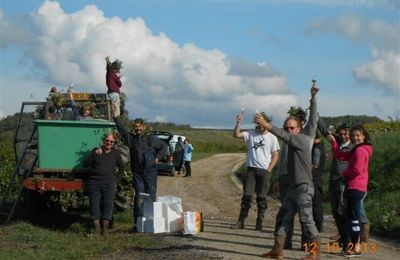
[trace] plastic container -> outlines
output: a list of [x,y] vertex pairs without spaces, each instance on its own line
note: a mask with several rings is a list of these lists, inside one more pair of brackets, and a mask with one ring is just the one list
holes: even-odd
[[104,120],[69,121],[66,120],[34,120],[38,130],[38,162],[39,168],[50,169],[57,169],[74,170],[83,169],[82,163],[90,151],[97,146],[101,146],[104,135],[106,133],[112,132],[115,128],[115,123]]

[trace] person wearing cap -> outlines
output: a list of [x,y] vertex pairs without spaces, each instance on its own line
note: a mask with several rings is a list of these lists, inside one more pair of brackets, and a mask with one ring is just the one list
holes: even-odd
[[[238,221],[230,228],[237,229],[243,229],[247,217],[251,206],[254,191],[257,195],[256,200],[258,209],[255,229],[260,231],[262,230],[264,215],[267,208],[267,195],[270,184],[271,173],[278,161],[280,146],[277,138],[273,135],[262,125],[254,121],[256,129],[247,131],[241,131],[241,126],[243,119],[243,112],[240,112],[236,118],[236,125],[233,132],[233,137],[242,139],[246,142],[248,150],[246,163],[247,171],[244,177],[243,184],[243,193]],[[260,114],[265,120],[270,121],[270,120],[264,112]]]

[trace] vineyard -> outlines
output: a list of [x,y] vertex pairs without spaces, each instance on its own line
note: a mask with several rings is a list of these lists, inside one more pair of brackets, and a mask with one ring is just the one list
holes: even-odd
[[[400,201],[400,153],[398,153],[400,140],[400,121],[375,121],[365,125],[371,135],[374,148],[374,154],[370,163],[370,171],[369,192],[366,202],[367,213],[374,227],[374,232],[386,234],[398,234],[400,230],[400,209],[398,201]],[[194,157],[194,161],[216,153],[241,152],[246,152],[246,147],[244,141],[232,138],[232,130],[202,129],[194,129],[187,125],[179,126],[172,124],[153,124],[149,123],[149,129],[156,130],[164,130],[185,135],[190,139],[195,148]],[[8,118],[0,122],[0,126],[3,130],[0,145],[0,185],[1,195],[3,193],[10,174],[13,172],[15,165],[15,159],[13,153],[11,138],[13,129],[11,125],[12,119]],[[324,174],[326,188],[329,172],[330,163],[327,163]],[[328,145],[326,150],[330,151]]]

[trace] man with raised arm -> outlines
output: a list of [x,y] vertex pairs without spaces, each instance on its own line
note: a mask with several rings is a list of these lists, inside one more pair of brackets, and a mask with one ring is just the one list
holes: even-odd
[[[289,189],[276,217],[275,238],[274,246],[271,251],[262,255],[262,257],[275,259],[279,259],[283,258],[283,250],[288,230],[291,228],[293,216],[299,211],[302,232],[311,240],[310,249],[306,247],[307,251],[311,252],[304,260],[320,259],[320,240],[318,231],[313,220],[312,201],[314,190],[312,175],[311,152],[314,136],[311,137],[302,131],[302,124],[298,117],[290,116],[285,120],[284,129],[273,126],[269,122],[264,119],[260,113],[255,116],[255,122],[272,133],[283,141],[288,145],[287,167],[289,178]],[[311,101],[316,112],[316,100],[315,96],[319,89],[313,85],[311,88]]]
[[[267,208],[267,195],[270,184],[271,173],[273,169],[278,161],[280,147],[277,138],[268,131],[265,127],[255,122],[256,124],[255,130],[245,131],[241,131],[240,129],[243,118],[243,112],[241,112],[237,115],[236,124],[233,134],[234,138],[240,138],[246,141],[248,149],[246,165],[247,169],[247,172],[243,181],[243,193],[240,212],[238,221],[230,228],[239,229],[243,229],[245,220],[247,218],[251,205],[253,193],[256,192],[257,196],[256,199],[258,210],[255,229],[261,231],[265,212]],[[270,121],[265,113],[261,113],[260,116],[262,116],[265,121]]]

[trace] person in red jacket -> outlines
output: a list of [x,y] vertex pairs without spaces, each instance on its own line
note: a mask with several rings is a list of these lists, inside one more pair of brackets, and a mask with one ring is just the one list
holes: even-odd
[[120,71],[122,68],[122,62],[118,60],[115,60],[115,61],[111,63],[109,57],[107,57],[109,56],[105,57],[106,63],[106,83],[108,90],[108,95],[112,103],[115,107],[115,116],[119,116],[120,114],[120,89],[122,85],[121,79],[122,75]]
[[329,136],[329,139],[332,145],[333,150],[337,159],[344,161],[348,161],[348,168],[342,173],[345,180],[347,192],[347,218],[344,229],[343,248],[344,254],[359,254],[360,231],[363,215],[363,201],[367,194],[368,178],[368,169],[369,161],[373,153],[373,148],[370,142],[369,134],[362,125],[357,125],[351,128],[351,137],[352,143],[356,146],[350,151],[344,152],[340,150],[338,144],[333,136]]

